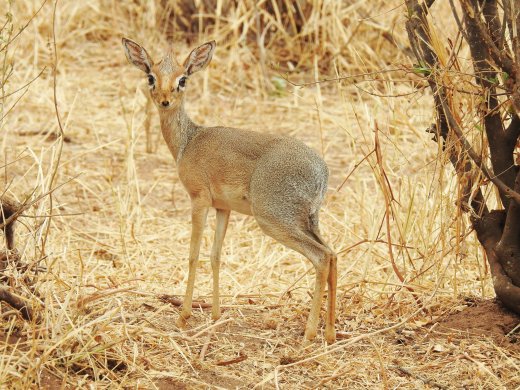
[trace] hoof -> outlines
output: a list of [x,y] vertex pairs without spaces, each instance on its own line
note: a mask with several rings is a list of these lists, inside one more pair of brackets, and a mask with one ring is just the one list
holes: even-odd
[[311,344],[314,340],[316,336],[316,332],[305,332],[305,333],[303,341],[303,346],[307,346]]
[[181,316],[180,315],[176,322],[176,326],[181,329],[187,328],[186,327],[187,323],[187,319]]
[[312,345],[313,343],[313,341],[311,340],[307,340],[309,339],[304,338],[301,345],[302,348],[305,349]]
[[213,313],[212,311],[212,320],[215,321],[219,320],[221,318],[221,314],[220,312],[216,313]]
[[328,345],[333,344],[336,342],[336,333],[334,329],[329,330],[327,329],[326,328],[325,335],[325,339]]

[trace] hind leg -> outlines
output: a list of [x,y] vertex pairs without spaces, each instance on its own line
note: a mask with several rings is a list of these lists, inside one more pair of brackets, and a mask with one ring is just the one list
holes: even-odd
[[[326,319],[325,338],[330,345],[336,341],[335,322],[336,300],[337,276],[337,256],[331,249],[330,252],[329,269],[327,278],[328,286],[327,309]],[[316,213],[310,216],[310,228],[314,237],[323,245],[330,249],[321,236],[319,230],[318,213]]]
[[304,340],[308,342],[313,340],[316,336],[319,320],[321,306],[322,300],[325,284],[327,277],[329,266],[325,261],[321,261],[317,264],[315,264],[316,276],[314,292],[313,297],[311,302],[311,306],[307,322],[304,336]]
[[319,315],[321,307],[322,298],[326,280],[328,283],[327,310],[326,315],[325,339],[329,345],[336,341],[335,322],[336,292],[337,276],[336,255],[327,247],[325,247],[324,254],[317,266],[315,263],[316,277],[315,289],[311,305],[311,309],[307,323],[305,334],[305,340],[310,341],[315,337],[319,320]]
[[328,277],[328,291],[327,312],[325,334],[325,338],[327,343],[331,344],[336,341],[335,322],[336,300],[337,276],[337,257],[335,253],[331,253]]
[[328,342],[333,342],[335,338],[334,323],[335,313],[334,315],[335,295],[333,300],[331,293],[335,293],[335,279],[331,278],[330,268],[334,265],[334,271],[333,275],[335,276],[335,262],[331,261],[336,256],[327,246],[321,243],[307,226],[289,225],[280,226],[280,222],[257,216],[256,218],[260,226],[264,232],[286,246],[297,251],[309,259],[314,266],[316,272],[316,276],[313,296],[304,336],[305,341],[312,341],[316,336],[323,294],[327,280],[334,283],[334,290],[329,292],[329,299],[326,332],[326,338]]

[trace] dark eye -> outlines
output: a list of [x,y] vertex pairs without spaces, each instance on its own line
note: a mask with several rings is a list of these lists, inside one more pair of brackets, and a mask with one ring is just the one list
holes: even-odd
[[178,87],[180,88],[184,88],[186,84],[187,78],[184,76],[180,78],[178,83]]
[[155,79],[153,75],[148,75],[148,82],[149,86],[153,86],[155,82]]

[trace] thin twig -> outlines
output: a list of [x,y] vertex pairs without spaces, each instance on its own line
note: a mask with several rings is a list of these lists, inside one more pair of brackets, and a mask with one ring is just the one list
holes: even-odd
[[7,94],[2,97],[5,98],[6,98],[11,96],[22,90],[27,87],[28,87],[39,78],[41,77],[41,76],[47,68],[46,65],[36,76],[22,86]]
[[212,338],[215,333],[216,328],[212,328],[208,334],[206,340],[206,341],[203,346],[199,355],[199,360],[202,361],[204,360],[206,353]]
[[17,218],[27,209],[33,205],[46,196],[49,195],[58,189],[62,187],[75,179],[81,175],[79,174],[77,175],[61,184],[60,184],[39,196],[35,199],[29,202],[30,197],[36,192],[36,188],[32,190],[32,191],[27,197],[24,202],[21,203],[20,206],[16,212],[4,221],[0,222],[0,229],[2,229],[10,223]]
[[188,338],[191,340],[195,340],[205,333],[211,330],[213,330],[220,326],[229,322],[231,322],[235,320],[232,318],[228,318],[226,319],[222,319],[205,328],[193,335]]
[[226,366],[238,363],[243,361],[247,359],[248,357],[246,354],[241,351],[239,357],[229,360],[217,362],[216,365],[219,366]]
[[[159,299],[163,301],[171,304],[175,306],[179,307],[183,305],[183,301],[180,299],[173,296],[164,294],[164,295],[159,296]],[[192,303],[192,308],[197,309],[208,309],[212,307],[212,304],[210,303],[194,301]]]
[[364,76],[368,76],[392,72],[403,71],[403,68],[394,68],[390,69],[386,69],[370,72],[361,73],[352,75],[336,77],[332,78],[325,79],[302,83],[296,83],[290,80],[287,75],[279,74],[280,77],[284,79],[290,84],[296,87],[302,87],[314,85],[324,83],[341,81]]
[[21,27],[17,33],[10,39],[9,40],[5,45],[0,48],[0,52],[4,51],[13,41],[17,39],[20,35],[29,25],[39,13],[47,1],[48,0],[44,0],[41,4],[37,11],[32,15],[25,25]]
[[450,126],[454,131],[457,136],[462,147],[480,170],[490,181],[498,187],[498,189],[508,197],[512,199],[520,205],[520,194],[516,192],[499,179],[491,169],[487,167],[480,156],[476,152],[464,135],[444,99],[441,99],[442,107],[450,125]]
[[[54,51],[53,76],[53,100],[59,133],[57,158],[52,171],[48,186],[48,188],[52,188],[53,183],[57,175],[60,164],[64,141],[64,132],[60,116],[57,99],[57,77],[58,57],[56,41],[56,33],[55,29],[56,25],[56,13],[58,2],[58,0],[55,0],[52,22],[52,40]],[[49,216],[46,217],[47,221],[44,236],[42,241],[41,254],[43,257],[45,254],[45,248],[51,224],[53,211],[53,194],[49,193]]]

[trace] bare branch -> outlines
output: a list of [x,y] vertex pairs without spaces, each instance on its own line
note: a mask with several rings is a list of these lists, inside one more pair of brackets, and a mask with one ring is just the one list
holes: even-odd
[[520,135],[520,119],[517,115],[513,115],[512,118],[511,122],[505,131],[508,144],[509,143],[515,145],[517,140]]
[[18,209],[14,214],[9,217],[5,219],[5,221],[0,222],[0,229],[2,229],[17,218],[27,209],[39,201],[46,196],[79,177],[80,174],[78,174],[63,183],[58,185],[50,190],[39,196],[35,199],[29,202],[29,200],[34,193],[35,193],[36,189],[33,189],[31,193],[27,197],[24,202],[21,203]]
[[479,17],[479,10],[475,6],[475,5],[467,0],[461,0],[461,4],[466,16],[472,20],[477,30],[481,44],[482,44],[482,41],[489,50],[490,55],[495,64],[509,74],[513,74],[515,68],[513,60],[506,55],[496,45]]
[[463,134],[462,131],[454,118],[449,108],[443,100],[442,103],[443,109],[451,127],[456,134],[464,149],[477,166],[491,182],[497,186],[500,192],[504,193],[508,197],[514,200],[520,205],[520,194],[505,184],[494,174],[492,170],[488,168],[467,140]]
[[[475,77],[475,81],[481,88],[481,94],[486,104],[481,106],[482,112],[481,116],[488,141],[492,167],[498,178],[506,185],[510,187],[514,186],[514,171],[510,168],[514,165],[513,156],[514,145],[508,142],[505,133],[498,100],[496,96],[496,83],[489,81],[497,78],[496,70],[491,65],[489,44],[483,44],[481,31],[485,32],[496,41],[498,32],[493,32],[494,28],[499,30],[496,3],[487,0],[481,10],[488,24],[484,24],[481,18],[475,14],[476,5],[470,10],[463,6],[464,21],[467,29],[466,37],[470,50],[475,74],[481,74],[486,77]],[[507,208],[510,200],[505,194],[501,192],[501,202]]]
[[467,35],[460,19],[458,15],[457,11],[453,2],[453,0],[449,0],[450,7],[452,11],[453,16],[457,24],[458,28],[458,30],[467,42],[469,42],[469,39]]
[[[409,1],[407,3],[411,15],[406,25],[410,43],[419,63],[424,63],[432,68],[432,72],[426,78],[432,90],[438,122],[434,126],[438,135],[437,139],[442,140],[444,150],[449,134],[449,125],[444,112],[443,104],[447,99],[445,90],[436,80],[434,70],[439,62],[437,56],[432,49],[429,39],[428,25],[425,16],[427,11],[422,7],[418,6],[417,1]],[[467,177],[472,169],[471,162],[462,160],[454,147],[448,150],[448,156],[459,177]],[[478,187],[471,198],[471,206],[477,215],[486,215],[488,211],[481,189]],[[458,202],[459,206],[466,210],[465,205],[469,199],[474,185],[473,180],[467,180],[463,190],[463,201]],[[415,9],[415,15],[411,12]]]
[[24,319],[29,321],[32,320],[33,316],[32,310],[26,300],[10,291],[9,287],[0,287],[0,301],[3,301],[9,304],[10,306],[19,311]]
[[493,41],[497,47],[500,51],[504,49],[504,41],[502,35],[502,26],[499,18],[497,2],[495,1],[484,1],[482,8],[482,12],[484,17],[487,24],[487,29]]
[[[512,24],[512,13],[510,0],[503,0],[503,4],[504,20],[505,20],[503,28],[507,25],[507,29],[509,33],[509,38],[513,47],[513,53],[516,53],[517,49],[517,38],[514,34],[513,31],[514,32]],[[503,34],[505,38],[505,30]]]

